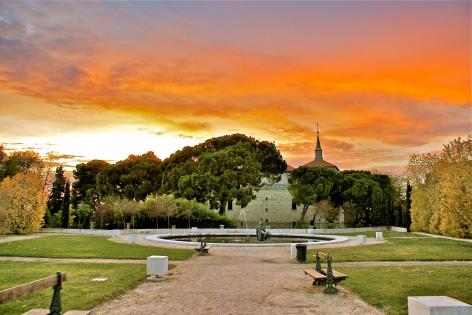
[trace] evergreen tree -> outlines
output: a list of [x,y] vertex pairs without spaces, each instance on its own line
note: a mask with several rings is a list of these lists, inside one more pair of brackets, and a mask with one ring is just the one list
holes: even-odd
[[69,181],[67,181],[65,186],[65,190],[64,195],[62,207],[62,228],[68,228],[69,222],[69,216],[70,196],[70,185]]
[[410,184],[410,182],[407,183],[406,196],[406,201],[405,199],[406,205],[406,210],[405,227],[409,230],[410,230],[411,220],[411,216],[410,212],[411,206],[411,196],[412,188]]
[[50,223],[49,217],[54,215],[62,210],[65,191],[66,180],[64,175],[64,171],[61,165],[56,168],[55,176],[55,180],[52,187],[47,204],[47,208],[46,223]]

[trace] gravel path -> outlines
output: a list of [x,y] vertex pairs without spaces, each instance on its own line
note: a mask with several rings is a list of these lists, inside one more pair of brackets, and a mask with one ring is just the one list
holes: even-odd
[[341,287],[338,295],[332,296],[324,295],[321,288],[312,287],[312,281],[303,274],[301,265],[291,262],[288,256],[288,249],[279,249],[227,248],[213,248],[211,256],[193,257],[171,270],[171,274],[156,282],[148,281],[123,295],[92,310],[92,314],[256,314],[383,314],[382,312],[367,304]]

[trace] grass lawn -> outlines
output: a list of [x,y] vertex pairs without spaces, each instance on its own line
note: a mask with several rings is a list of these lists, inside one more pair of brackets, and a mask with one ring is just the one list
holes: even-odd
[[168,256],[170,260],[184,260],[192,256],[194,251],[190,249],[178,249],[126,244],[118,243],[107,240],[107,237],[99,236],[54,235],[40,238],[18,241],[0,244],[0,256],[46,257],[49,258],[99,258],[122,259],[146,259],[146,257],[153,255],[161,255]]
[[[378,230],[378,232],[383,232],[383,236],[384,238],[397,237],[416,238],[423,237],[427,237],[429,236],[420,235],[413,233],[400,232],[383,230]],[[369,231],[365,232],[359,232],[339,233],[323,233],[321,234],[331,235],[329,234],[347,236],[365,235],[368,237],[375,238],[375,235],[376,231]]]
[[[146,265],[124,264],[95,264],[77,263],[79,264],[65,263],[59,264],[53,263],[9,262],[0,262],[0,290],[8,288],[55,274],[58,271],[67,272],[68,276],[68,280],[64,283],[61,291],[61,295],[63,311],[74,309],[79,310],[87,310],[106,300],[121,294],[134,287],[146,277]],[[33,308],[48,308],[51,301],[53,291],[52,288],[35,292],[18,299],[8,302],[0,306],[0,314],[21,314]],[[105,282],[90,282],[94,277],[107,277],[109,280]]]
[[[390,238],[387,243],[382,244],[340,248],[328,248],[320,250],[332,254],[334,262],[349,261],[353,262],[360,261],[395,261],[418,260],[432,261],[451,260],[472,260],[472,243],[436,238]],[[313,250],[309,250],[307,254],[307,262],[314,262]]]
[[347,287],[365,301],[374,306],[383,309],[389,314],[407,314],[407,296],[432,296],[445,295],[462,301],[472,305],[472,266],[416,266],[414,267],[374,267],[352,268],[337,268],[335,269],[350,276],[349,278],[340,284]]

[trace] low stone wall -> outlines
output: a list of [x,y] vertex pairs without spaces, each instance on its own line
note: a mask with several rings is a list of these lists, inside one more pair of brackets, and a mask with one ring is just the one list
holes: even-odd
[[[359,233],[373,231],[381,231],[390,230],[400,232],[407,232],[407,228],[397,227],[378,226],[380,227],[343,228],[327,229],[308,228],[304,229],[269,229],[273,233],[278,233],[315,234],[322,234],[327,233],[331,234],[338,233]],[[76,229],[44,228],[41,232],[52,233],[72,234],[85,235],[99,235],[115,237],[121,235],[127,235],[132,232],[129,230],[115,230],[93,229]],[[197,228],[198,233],[220,233],[218,232],[227,233],[255,233],[255,229],[230,229],[202,228]],[[158,229],[158,234],[185,233],[191,233],[196,231],[192,229],[182,229]],[[134,232],[138,234],[156,234],[156,229],[135,229]]]

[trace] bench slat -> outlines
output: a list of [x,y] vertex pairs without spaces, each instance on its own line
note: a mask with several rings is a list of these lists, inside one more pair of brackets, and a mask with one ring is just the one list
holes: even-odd
[[322,280],[327,279],[327,276],[323,274],[316,271],[317,270],[307,269],[303,269],[303,272],[307,275],[316,280]]
[[[26,294],[31,293],[35,291],[47,288],[56,285],[58,279],[57,275],[53,275],[42,279],[37,280],[11,288],[0,291],[0,304],[2,304],[9,300],[18,298]],[[66,281],[67,278],[66,273],[61,273],[62,278],[62,282]]]
[[[337,272],[337,271],[333,269],[332,271],[333,275],[333,277],[337,279],[340,278],[347,278],[348,276],[339,272]],[[322,271],[325,274],[327,274],[327,269],[325,268],[323,268]]]

